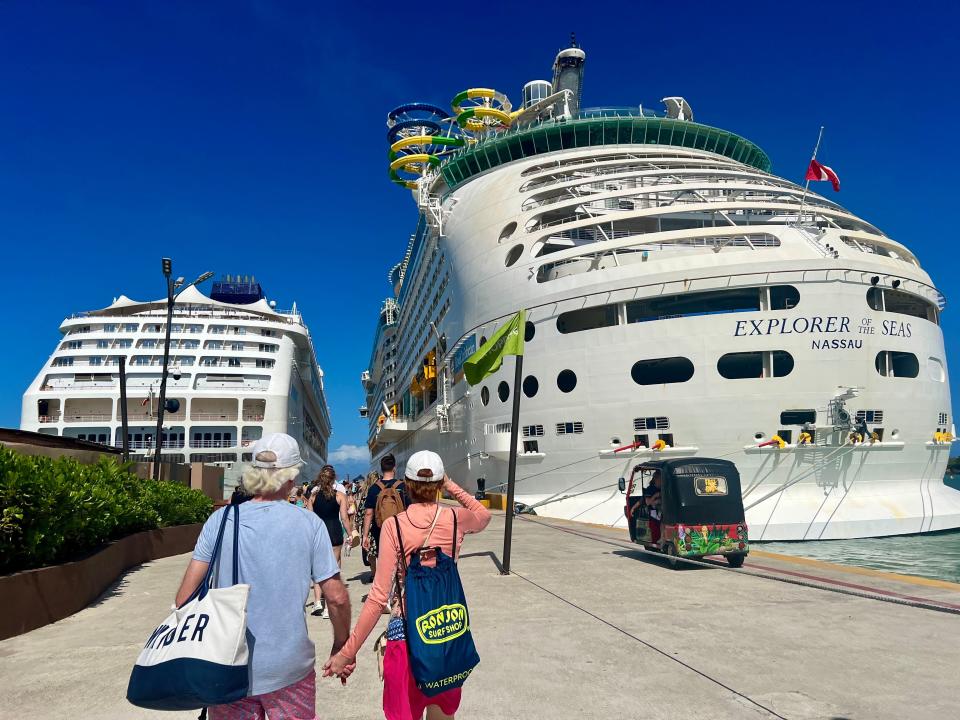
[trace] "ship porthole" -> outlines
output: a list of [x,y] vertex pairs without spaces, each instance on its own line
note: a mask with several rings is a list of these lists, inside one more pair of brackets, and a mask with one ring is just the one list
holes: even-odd
[[560,390],[565,393],[569,393],[576,387],[577,381],[577,375],[571,370],[567,369],[560,372],[557,377],[557,385]]
[[525,342],[530,342],[535,335],[536,330],[535,326],[532,322],[528,320],[525,324],[525,329],[524,338]]
[[508,383],[505,381],[501,381],[498,386],[498,396],[501,402],[506,402],[510,395],[510,389]]
[[510,267],[518,261],[522,254],[524,248],[522,244],[518,244],[511,248],[506,257],[505,262],[505,267]]
[[517,222],[509,222],[503,229],[500,234],[498,242],[502,243],[503,241],[507,239],[513,235],[517,228]]
[[488,388],[484,386],[481,390],[480,396],[482,405],[487,406],[489,402],[490,396]]
[[530,375],[523,380],[522,387],[524,393],[528,398],[532,398],[537,394],[539,387],[539,382],[535,376]]

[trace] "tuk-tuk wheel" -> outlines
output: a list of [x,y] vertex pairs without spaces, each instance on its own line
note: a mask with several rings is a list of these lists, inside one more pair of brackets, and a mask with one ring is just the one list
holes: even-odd
[[673,543],[666,543],[664,550],[669,564],[672,569],[678,569],[678,555],[676,547]]
[[726,555],[726,559],[730,567],[735,568],[739,568],[743,566],[745,558],[745,554],[740,553]]

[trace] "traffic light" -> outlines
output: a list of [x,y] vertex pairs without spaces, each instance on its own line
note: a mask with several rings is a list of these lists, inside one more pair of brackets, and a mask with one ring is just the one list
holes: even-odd
[[166,276],[170,276],[172,273],[172,260],[169,258],[162,258],[162,262],[163,274]]

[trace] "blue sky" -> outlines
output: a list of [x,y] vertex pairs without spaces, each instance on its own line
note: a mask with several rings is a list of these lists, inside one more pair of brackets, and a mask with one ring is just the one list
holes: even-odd
[[[442,104],[467,87],[494,86],[517,100],[524,81],[549,77],[552,58],[574,29],[588,55],[583,105],[654,105],[665,95],[684,95],[702,122],[741,133],[768,151],[777,174],[800,181],[820,124],[827,125],[820,158],[839,172],[844,188],[836,199],[912,249],[949,300],[943,323],[951,363],[960,362],[955,221],[958,144],[950,132],[960,112],[955,78],[958,65],[953,34],[960,14],[956,6],[920,2],[890,11],[874,3],[676,3],[594,5],[557,1],[526,12],[516,3],[453,3],[423,13],[395,3],[199,2],[9,1],[0,3],[0,231],[6,264],[0,327],[6,350],[0,374],[0,426],[18,426],[21,394],[56,344],[58,323],[70,312],[104,306],[121,293],[137,298],[161,296],[160,256],[173,256],[176,273],[192,277],[203,271],[254,274],[282,308],[296,300],[313,332],[326,383],[339,459],[359,457],[367,432],[355,409],[364,401],[358,375],[366,366],[376,313],[387,292],[386,271],[401,256],[416,219],[411,196],[387,182],[384,119],[390,107],[417,99]],[[353,473],[363,466],[355,460],[342,466]]]

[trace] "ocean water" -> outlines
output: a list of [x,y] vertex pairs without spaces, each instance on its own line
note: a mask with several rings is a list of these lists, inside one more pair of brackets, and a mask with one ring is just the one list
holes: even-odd
[[[800,542],[774,542],[753,544],[757,549],[786,554],[807,557],[830,562],[855,565],[893,572],[945,580],[960,583],[960,530],[932,534],[869,539]],[[960,476],[947,477],[945,483],[960,490]]]

